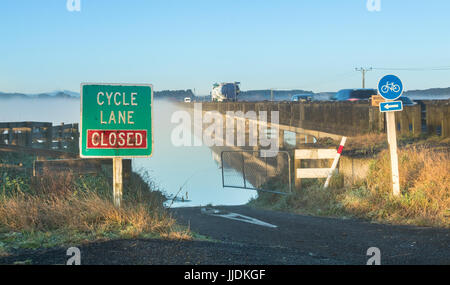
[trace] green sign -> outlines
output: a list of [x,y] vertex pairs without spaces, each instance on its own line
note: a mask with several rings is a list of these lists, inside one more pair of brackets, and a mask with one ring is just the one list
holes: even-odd
[[87,83],[81,85],[81,106],[80,157],[148,157],[152,155],[153,144],[152,127],[152,117],[153,87],[149,84],[117,84]]

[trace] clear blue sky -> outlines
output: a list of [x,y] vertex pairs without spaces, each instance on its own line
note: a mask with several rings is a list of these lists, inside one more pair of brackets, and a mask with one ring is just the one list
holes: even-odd
[[[360,87],[361,74],[355,71],[354,67],[450,67],[450,0],[381,0],[381,12],[369,12],[366,8],[366,0],[270,0],[229,0],[225,1],[207,0],[116,1],[110,0],[81,0],[81,12],[68,12],[65,0],[0,0],[0,91],[32,93],[62,89],[79,91],[80,82],[108,82],[153,83],[156,90],[171,89],[194,89],[201,94],[209,93],[212,83],[219,81],[240,81],[242,89],[278,88],[282,89],[301,88],[316,91],[332,91],[349,87]],[[385,73],[395,73],[402,78],[408,90],[450,86],[450,69],[438,71],[372,71],[367,74],[367,87],[374,87],[378,79]]]

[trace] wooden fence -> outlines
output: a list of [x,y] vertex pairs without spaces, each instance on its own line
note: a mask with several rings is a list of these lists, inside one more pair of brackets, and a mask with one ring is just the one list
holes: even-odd
[[[41,176],[50,173],[55,174],[62,173],[66,173],[70,172],[74,174],[97,174],[105,171],[108,173],[112,173],[112,159],[93,159],[70,159],[48,160],[38,160],[34,161],[33,166],[33,176]],[[132,163],[131,159],[123,159],[123,177],[126,181],[131,178],[132,167]]]
[[78,124],[63,124],[55,126],[48,122],[0,122],[0,144],[7,145],[20,146],[38,149],[59,150],[74,153],[78,153],[79,133],[78,128]]
[[[32,154],[37,156],[38,160],[34,161],[32,171],[33,176],[39,176],[50,173],[54,174],[71,172],[75,174],[96,174],[112,167],[112,159],[80,159],[78,155],[79,151],[79,135],[78,124],[63,124],[54,126],[48,122],[0,122],[0,152],[16,152]],[[130,159],[123,159],[123,166],[124,180],[131,178],[132,167]],[[23,165],[0,164],[0,167],[4,168],[28,171]],[[59,158],[55,160],[46,160],[46,157]]]

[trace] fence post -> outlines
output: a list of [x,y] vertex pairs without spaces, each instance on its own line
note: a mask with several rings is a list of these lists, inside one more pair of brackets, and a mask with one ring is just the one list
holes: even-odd
[[33,123],[27,123],[26,126],[26,130],[27,128],[25,135],[25,145],[28,147],[32,147],[33,135]]
[[53,147],[52,142],[53,144],[53,129],[52,124],[49,124],[46,128],[46,136],[45,134],[46,139],[46,143],[45,145],[47,149],[52,149]]
[[58,138],[59,136],[58,143],[58,149],[61,150],[63,149],[63,143],[64,123],[62,122],[58,132]]
[[11,126],[8,130],[8,143],[9,145],[13,145],[14,137],[14,131],[12,127]]
[[448,137],[450,136],[450,104],[447,104],[444,108],[442,122],[442,136],[443,138]]

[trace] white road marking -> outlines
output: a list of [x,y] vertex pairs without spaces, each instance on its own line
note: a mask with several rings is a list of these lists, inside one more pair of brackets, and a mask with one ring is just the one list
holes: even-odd
[[235,213],[223,213],[219,210],[213,209],[207,209],[203,208],[201,209],[202,213],[213,216],[221,217],[233,220],[250,223],[252,224],[273,228],[277,228],[277,226],[269,223],[267,223],[257,219],[243,215]]

